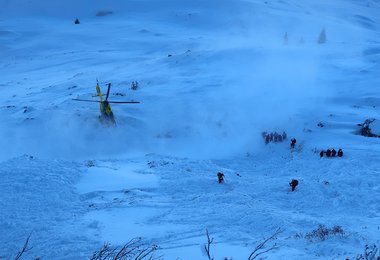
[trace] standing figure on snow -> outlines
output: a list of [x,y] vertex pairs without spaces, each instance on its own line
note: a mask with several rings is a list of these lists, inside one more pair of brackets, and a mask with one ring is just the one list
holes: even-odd
[[339,149],[337,155],[338,153],[338,157],[342,157],[343,156],[343,152],[342,149]]
[[291,145],[290,145],[293,150],[295,148],[296,140],[297,139],[293,138],[291,140]]
[[332,150],[328,149],[326,151],[326,156],[329,157],[331,156],[331,151]]
[[265,142],[267,145],[270,141],[270,136],[268,133],[265,137]]
[[320,157],[323,157],[324,155],[324,153],[323,149],[320,153]]
[[335,149],[332,149],[331,154],[332,157],[335,157],[337,152],[336,151]]
[[287,135],[285,131],[283,131],[282,137],[284,141],[287,137]]
[[263,133],[262,131],[262,136],[265,141],[267,135],[267,132],[264,131]]
[[278,133],[276,132],[274,132],[273,138],[275,143],[278,141]]
[[294,191],[296,187],[297,185],[298,187],[298,182],[299,184],[298,180],[294,179],[293,178],[289,184],[292,188],[292,191]]
[[224,174],[220,172],[217,173],[218,181],[219,183],[223,183],[224,181]]

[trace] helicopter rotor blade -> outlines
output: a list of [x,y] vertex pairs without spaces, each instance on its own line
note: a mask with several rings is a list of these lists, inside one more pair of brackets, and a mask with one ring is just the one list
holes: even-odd
[[[136,101],[108,101],[108,103],[121,104],[137,104],[141,102]],[[92,100],[78,99],[71,99],[75,101],[91,102],[99,103],[106,102],[104,101]]]
[[108,101],[109,93],[110,93],[111,83],[108,83],[108,87],[105,101]]
[[71,100],[77,101],[92,102],[101,103],[101,101],[96,100],[92,100],[78,99],[73,99]]
[[122,104],[137,104],[141,102],[136,101],[110,101],[107,103]]

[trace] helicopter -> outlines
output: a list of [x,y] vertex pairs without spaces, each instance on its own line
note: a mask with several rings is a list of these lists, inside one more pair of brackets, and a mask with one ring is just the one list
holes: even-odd
[[105,95],[101,93],[100,85],[97,79],[96,90],[97,94],[94,96],[99,96],[100,100],[99,101],[95,100],[77,99],[72,99],[76,101],[93,102],[100,103],[100,110],[101,114],[99,117],[101,122],[104,123],[116,124],[115,118],[111,108],[111,103],[116,104],[137,104],[141,102],[135,101],[108,101],[110,91],[111,87],[111,83],[107,83],[107,93],[105,97],[105,99],[103,99],[103,95]]

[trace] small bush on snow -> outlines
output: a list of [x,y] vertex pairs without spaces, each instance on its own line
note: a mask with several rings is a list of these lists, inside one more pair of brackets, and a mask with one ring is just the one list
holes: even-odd
[[318,228],[310,232],[305,235],[305,238],[312,241],[319,240],[319,241],[323,241],[333,236],[339,236],[337,235],[343,236],[345,233],[341,226],[337,225],[336,225],[331,228],[329,228],[324,225],[319,225]]
[[121,247],[114,247],[109,243],[105,243],[102,248],[92,254],[91,260],[125,260],[129,259],[142,260],[147,259],[151,260],[156,259],[161,259],[161,257],[156,257],[153,255],[156,250],[158,250],[158,245],[148,245],[139,237],[132,239]]
[[320,33],[320,34],[318,38],[318,44],[322,44],[326,43],[326,33],[324,28],[323,28]]
[[114,14],[113,13],[113,11],[105,10],[100,10],[102,11],[98,11],[96,14],[97,17],[102,17],[110,15]]
[[356,260],[380,260],[380,254],[376,245],[368,246],[367,244],[365,247],[364,254],[361,254],[356,257]]

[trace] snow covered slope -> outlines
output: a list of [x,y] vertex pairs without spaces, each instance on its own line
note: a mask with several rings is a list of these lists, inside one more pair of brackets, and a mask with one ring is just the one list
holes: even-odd
[[[27,256],[51,259],[86,259],[106,241],[118,246],[138,235],[162,248],[156,253],[166,259],[202,259],[206,228],[214,239],[212,252],[216,260],[226,256],[245,260],[261,239],[270,236],[279,227],[284,230],[277,238],[278,248],[264,255],[271,259],[350,259],[362,252],[365,244],[380,243],[379,139],[356,135],[357,125],[368,118],[379,118],[380,20],[380,2],[375,0],[361,1],[348,0],[322,1],[195,0],[71,1],[0,0],[0,94],[1,98],[0,151],[0,222],[1,240],[0,259],[14,257],[30,232],[32,249]],[[72,98],[93,99],[97,78],[105,92],[105,83],[112,82],[110,99],[116,101],[133,100],[142,102],[137,105],[113,105],[116,127],[104,127],[98,120],[98,104],[75,102]],[[261,131],[284,131],[297,139],[296,150],[290,151],[288,142],[264,145]],[[332,235],[323,240],[310,237],[318,225],[341,226],[345,234]],[[327,148],[344,149],[344,158],[319,158],[319,151]],[[291,192],[288,183],[293,177],[301,182],[295,192]],[[225,172],[226,182],[220,186],[216,180],[217,171]],[[327,42],[318,44],[323,29]],[[131,90],[133,80],[139,83],[139,90]],[[77,17],[81,24],[73,24]]]

